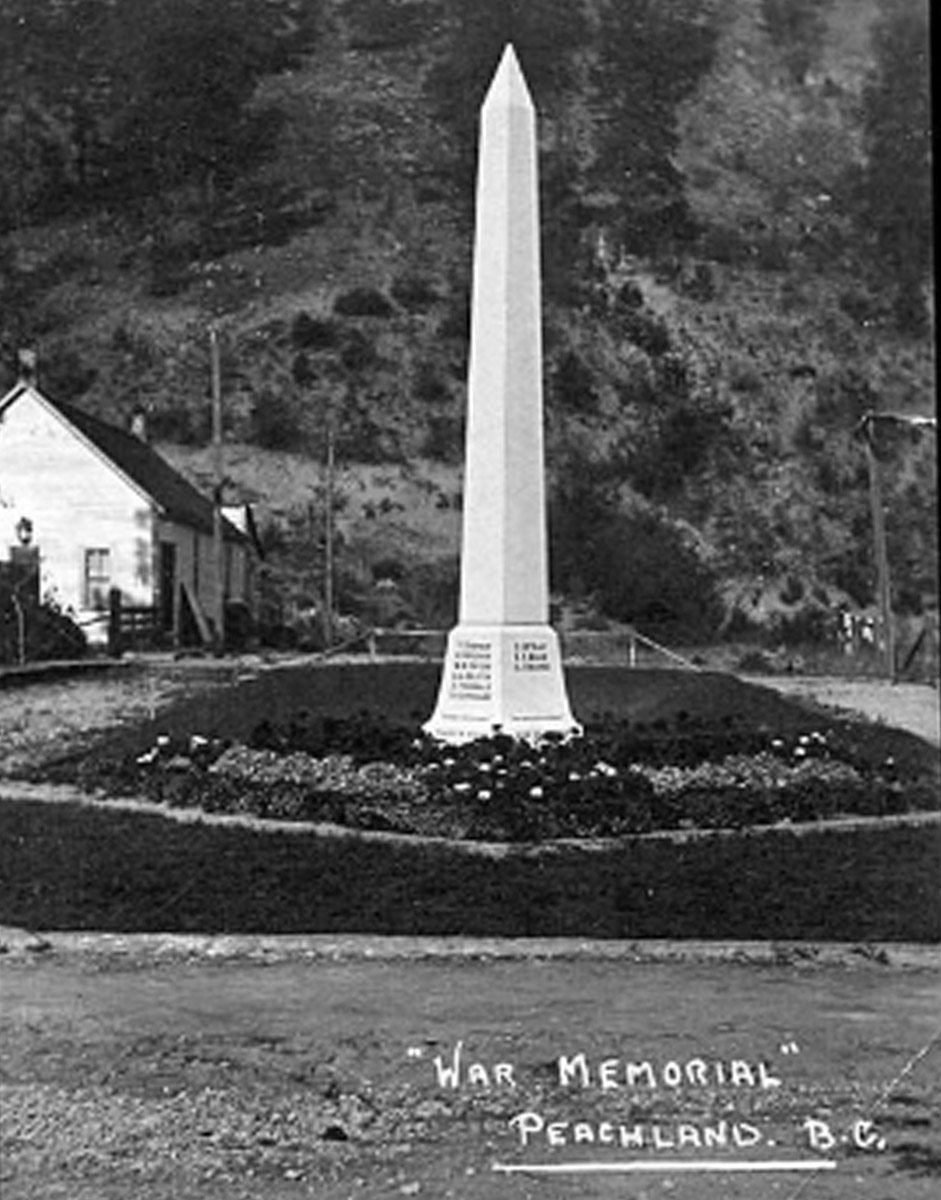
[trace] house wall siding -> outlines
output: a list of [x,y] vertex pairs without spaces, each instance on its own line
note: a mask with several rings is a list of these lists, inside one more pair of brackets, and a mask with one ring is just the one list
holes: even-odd
[[[176,563],[177,585],[184,582],[197,597],[206,617],[211,619],[216,610],[215,600],[217,595],[213,539],[211,535],[165,520],[158,520],[156,541],[176,546]],[[224,596],[228,599],[249,599],[247,588],[247,551],[241,544],[225,542],[225,557]]]
[[154,604],[154,521],[151,503],[60,418],[27,392],[5,409],[0,420],[0,553],[7,558],[9,546],[16,544],[15,524],[23,515],[33,522],[33,543],[40,551],[42,595],[75,614],[92,641],[104,639],[107,622],[96,622],[97,611],[84,605],[85,550],[102,549],[109,551],[110,584],[120,589],[127,604]]
[[[169,605],[173,630],[180,630],[180,583],[185,583],[207,619],[216,612],[216,578],[212,533],[163,516],[153,498],[121,473],[119,468],[41,397],[28,388],[4,406],[0,399],[0,558],[9,558],[9,547],[17,545],[16,526],[21,517],[28,517],[33,526],[33,543],[40,553],[41,594],[72,613],[94,643],[107,638],[107,604],[99,610],[85,604],[86,553],[90,550],[107,550],[109,575],[101,590],[117,586],[126,605],[162,606],[161,620],[165,622]],[[224,596],[228,599],[244,600],[254,612],[254,556],[249,542],[225,540]],[[175,591],[168,600],[160,595],[163,579],[161,543],[175,546]]]

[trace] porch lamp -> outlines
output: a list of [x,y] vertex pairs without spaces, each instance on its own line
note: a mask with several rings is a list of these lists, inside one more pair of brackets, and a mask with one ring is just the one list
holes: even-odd
[[16,535],[21,546],[28,547],[32,541],[33,533],[33,522],[28,518],[24,516],[17,521],[15,528]]

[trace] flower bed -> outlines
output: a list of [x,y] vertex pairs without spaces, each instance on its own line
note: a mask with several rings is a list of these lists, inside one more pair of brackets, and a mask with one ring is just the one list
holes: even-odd
[[877,764],[862,760],[849,742],[821,729],[780,738],[728,720],[714,723],[679,718],[643,726],[602,719],[577,739],[548,738],[536,745],[498,735],[455,748],[417,734],[414,727],[363,714],[352,718],[312,718],[301,712],[282,727],[263,721],[244,744],[193,734],[187,739],[160,736],[145,753],[89,764],[82,781],[115,794],[142,794],[159,803],[285,820],[335,823],[354,828],[473,840],[531,842],[565,838],[613,837],[669,829],[715,829],[823,819],[839,815],[882,815],[939,807],[936,791],[931,782],[902,778],[891,756]]

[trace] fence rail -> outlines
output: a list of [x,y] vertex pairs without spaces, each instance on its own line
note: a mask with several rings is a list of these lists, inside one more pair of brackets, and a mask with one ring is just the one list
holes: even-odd
[[[611,664],[621,662],[633,668],[665,663],[683,669],[698,671],[703,669],[699,664],[635,630],[614,631],[579,631],[560,634],[561,652],[565,661],[593,661]],[[415,656],[428,659],[441,659],[445,655],[447,632],[439,629],[388,629],[377,627],[354,640],[359,643],[364,642],[371,656]]]
[[109,595],[108,626],[108,652],[111,657],[120,657],[125,650],[154,647],[161,638],[160,610],[154,606],[130,605],[123,602],[120,591],[112,589]]

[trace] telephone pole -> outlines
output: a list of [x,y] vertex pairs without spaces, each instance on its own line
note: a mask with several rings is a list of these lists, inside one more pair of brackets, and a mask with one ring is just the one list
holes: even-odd
[[916,430],[936,428],[936,418],[889,412],[879,413],[871,411],[864,414],[857,427],[865,442],[868,466],[871,516],[872,520],[877,581],[877,596],[880,616],[881,638],[886,676],[894,683],[897,679],[896,646],[896,633],[892,608],[891,585],[887,546],[882,464],[875,447],[876,429],[879,422],[906,426]]
[[324,637],[326,648],[331,648],[334,640],[334,577],[335,573],[334,550],[335,533],[334,522],[335,466],[335,422],[332,402],[327,417],[326,440],[325,519],[324,604]]
[[220,653],[224,646],[225,591],[225,550],[223,530],[222,497],[224,481],[222,426],[222,399],[220,354],[217,328],[214,322],[209,328],[211,368],[213,489],[213,600],[211,617],[212,625],[213,649]]
[[894,683],[896,675],[895,635],[891,599],[891,583],[889,571],[886,536],[882,468],[874,447],[873,421],[869,420],[865,429],[865,438],[869,477],[870,502],[877,578],[877,598],[885,674]]

